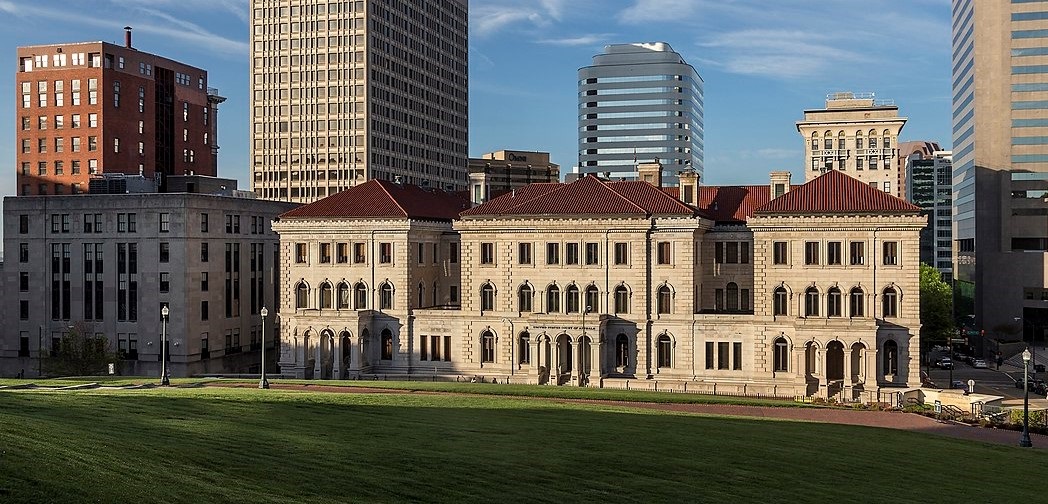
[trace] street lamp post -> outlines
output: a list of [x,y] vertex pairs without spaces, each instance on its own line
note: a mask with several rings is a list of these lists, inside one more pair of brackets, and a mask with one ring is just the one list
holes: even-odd
[[265,366],[265,322],[268,315],[268,310],[266,307],[262,307],[260,311],[261,319],[261,343],[262,341],[261,350],[261,370],[259,386],[260,389],[269,389],[270,387],[269,383],[266,377]]
[[1019,443],[1020,447],[1032,447],[1032,442],[1029,433],[1029,379],[1028,370],[1030,361],[1032,357],[1029,348],[1023,350],[1022,357],[1024,364],[1024,416],[1022,436]]
[[170,311],[167,305],[163,306],[161,311],[162,317],[162,329],[161,352],[161,386],[170,386],[170,381],[167,366],[167,349],[166,330],[168,318]]

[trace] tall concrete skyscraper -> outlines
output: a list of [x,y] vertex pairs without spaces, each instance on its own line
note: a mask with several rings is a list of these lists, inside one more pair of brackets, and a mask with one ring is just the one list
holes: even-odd
[[252,188],[260,198],[309,203],[369,179],[393,180],[448,189],[467,188],[467,78],[467,0],[374,0],[366,1],[289,0],[251,0],[251,66]]
[[954,0],[952,5],[953,33],[953,166],[955,269],[959,296],[958,311],[962,314],[974,310],[976,327],[997,338],[1043,341],[1048,325],[1048,253],[1048,114],[1048,2]]
[[603,53],[593,57],[592,65],[580,69],[578,73],[579,99],[579,154],[580,172],[606,174],[613,178],[636,178],[636,164],[658,160],[664,167],[666,180],[675,182],[677,172],[694,170],[701,176],[703,172],[703,109],[703,81],[694,68],[665,42],[618,44],[605,46]]

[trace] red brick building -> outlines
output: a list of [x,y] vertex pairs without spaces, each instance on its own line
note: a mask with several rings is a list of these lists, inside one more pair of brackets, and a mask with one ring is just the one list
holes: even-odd
[[21,195],[63,194],[87,192],[89,179],[104,173],[140,174],[152,179],[155,175],[217,175],[217,105],[225,100],[207,86],[207,71],[132,48],[131,31],[127,27],[124,46],[101,42],[92,42],[30,46],[17,48],[18,67],[16,77],[16,165],[18,190]]

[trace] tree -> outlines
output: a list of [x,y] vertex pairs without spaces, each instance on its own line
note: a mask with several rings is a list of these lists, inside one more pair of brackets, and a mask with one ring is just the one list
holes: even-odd
[[953,298],[951,286],[943,280],[940,272],[932,266],[922,263],[920,267],[920,304],[921,338],[927,345],[944,344],[955,334],[956,329],[953,317]]
[[57,347],[53,348],[50,356],[44,358],[42,365],[44,373],[53,376],[84,376],[104,374],[108,371],[108,364],[118,362],[118,357],[112,350],[108,339],[104,336],[95,336],[92,325],[84,321],[80,321],[71,326],[58,343]]

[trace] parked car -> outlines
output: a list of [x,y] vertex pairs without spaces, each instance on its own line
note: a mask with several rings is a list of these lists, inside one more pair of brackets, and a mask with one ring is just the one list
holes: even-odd
[[941,369],[953,369],[954,365],[952,359],[948,357],[944,357],[935,363],[935,367]]
[[972,366],[974,368],[984,369],[988,368],[988,364],[987,363],[984,359],[974,359]]

